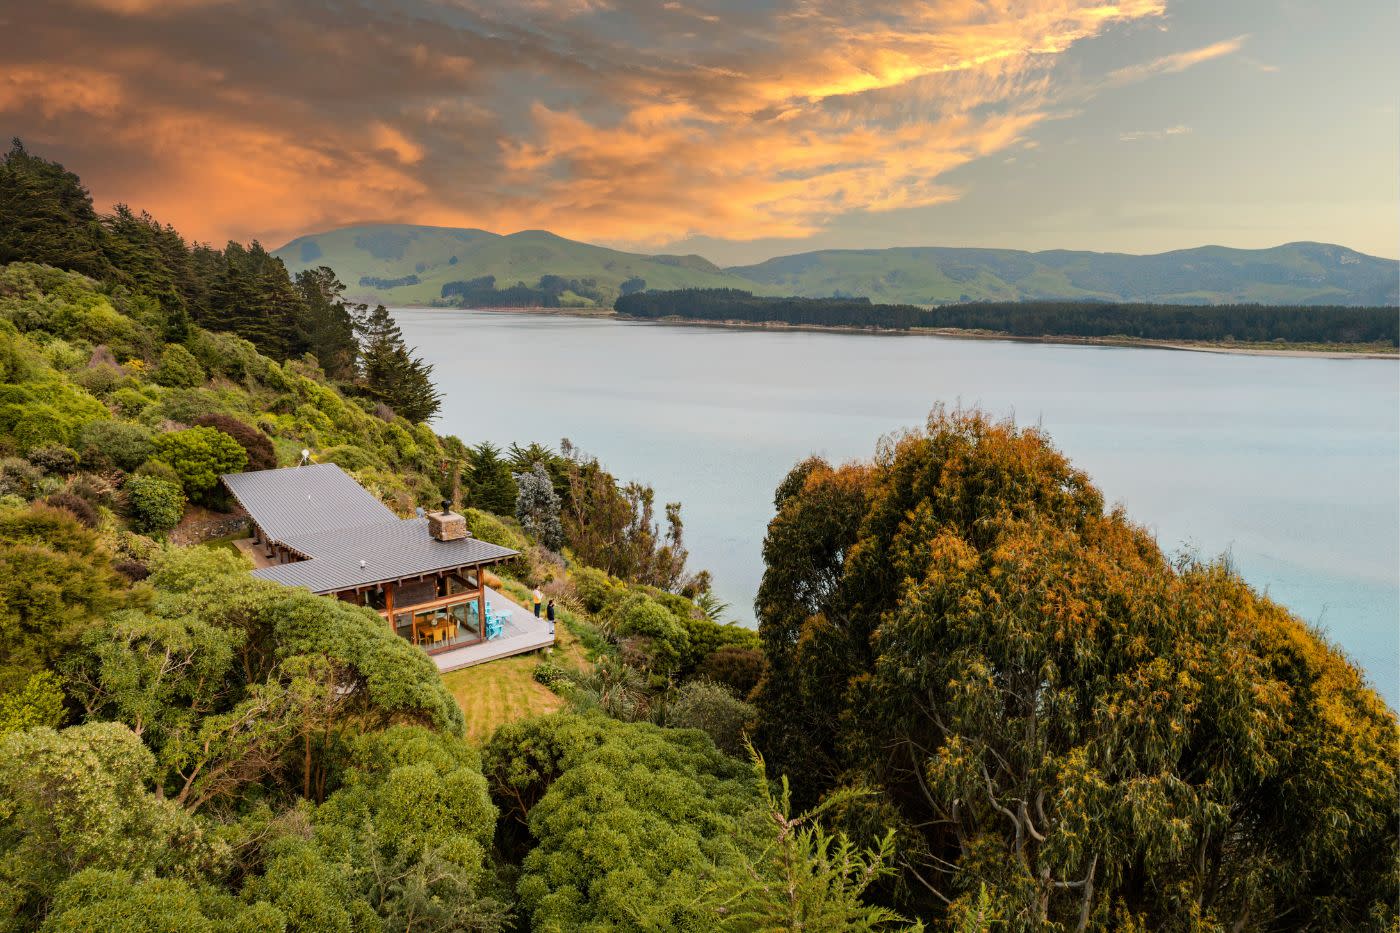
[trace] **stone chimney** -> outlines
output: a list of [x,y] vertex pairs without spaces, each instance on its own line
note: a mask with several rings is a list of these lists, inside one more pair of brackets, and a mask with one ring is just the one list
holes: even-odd
[[428,522],[429,531],[433,538],[442,541],[460,540],[471,536],[466,526],[465,519],[462,515],[452,511],[451,500],[443,501],[443,508],[439,511],[429,511],[426,515]]

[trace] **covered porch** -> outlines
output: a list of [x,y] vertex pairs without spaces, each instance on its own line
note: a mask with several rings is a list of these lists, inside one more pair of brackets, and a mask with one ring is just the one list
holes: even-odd
[[531,611],[517,604],[491,587],[485,587],[485,598],[499,616],[503,617],[500,632],[486,641],[462,642],[429,651],[439,670],[447,672],[490,661],[552,647],[555,643],[555,635],[549,622],[544,619],[535,617]]

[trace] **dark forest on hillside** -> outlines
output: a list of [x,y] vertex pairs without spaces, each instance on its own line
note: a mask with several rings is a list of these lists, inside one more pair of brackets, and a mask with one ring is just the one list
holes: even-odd
[[486,275],[469,280],[448,282],[441,289],[442,300],[464,308],[500,308],[523,307],[555,308],[566,306],[567,302],[560,299],[567,291],[586,299],[596,299],[602,297],[593,278],[575,279],[549,274],[540,277],[535,286],[528,286],[523,282],[497,289],[495,275]]
[[624,295],[614,304],[618,314],[651,319],[674,317],[705,321],[776,322],[804,326],[842,326],[902,330],[944,328],[989,331],[1023,337],[1065,336],[1082,337],[1121,337],[1166,340],[1360,344],[1400,344],[1400,315],[1395,308],[1309,307],[1254,305],[1198,306],[1086,302],[981,302],[926,309],[911,305],[877,305],[864,298],[834,298],[764,297],[733,289],[688,289]]

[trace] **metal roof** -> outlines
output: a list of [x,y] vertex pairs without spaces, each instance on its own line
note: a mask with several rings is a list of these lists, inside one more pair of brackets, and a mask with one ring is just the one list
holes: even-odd
[[393,512],[334,464],[328,463],[225,475],[220,479],[270,540],[282,543],[295,536],[399,521]]
[[253,570],[254,576],[324,594],[424,575],[462,566],[495,562],[518,555],[517,551],[470,537],[453,541],[440,541],[430,535],[426,518],[402,520],[333,463],[224,475],[221,480],[270,540],[306,557],[302,560]]
[[253,571],[253,576],[322,593],[332,592],[428,574],[461,566],[495,562],[514,556],[519,552],[474,538],[440,541],[430,536],[427,519],[408,519],[386,524],[299,536],[281,542],[312,559],[271,566]]

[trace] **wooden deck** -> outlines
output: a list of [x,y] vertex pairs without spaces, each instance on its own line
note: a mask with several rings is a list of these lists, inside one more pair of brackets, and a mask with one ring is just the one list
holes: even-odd
[[485,592],[495,611],[509,613],[509,617],[503,625],[502,635],[496,639],[432,654],[440,672],[447,672],[498,659],[531,652],[554,645],[555,638],[546,619],[536,619],[531,611],[518,605],[498,591],[486,587]]

